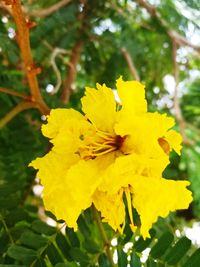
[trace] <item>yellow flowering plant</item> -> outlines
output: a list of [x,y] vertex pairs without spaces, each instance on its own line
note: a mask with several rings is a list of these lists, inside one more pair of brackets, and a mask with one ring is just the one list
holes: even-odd
[[125,222],[125,208],[123,197],[126,197],[131,230],[135,231],[136,228],[132,213],[132,206],[137,210],[141,220],[140,233],[144,238],[149,237],[149,231],[153,223],[157,221],[159,216],[166,217],[170,212],[179,209],[186,209],[192,200],[191,192],[187,188],[189,181],[175,181],[162,178],[162,174],[169,162],[169,154],[173,150],[180,155],[182,136],[171,128],[175,125],[174,119],[164,114],[148,112],[144,87],[139,81],[123,81],[121,77],[116,82],[117,92],[121,103],[116,102],[113,90],[103,85],[97,84],[97,89],[86,87],[85,96],[81,99],[83,115],[74,109],[52,109],[47,119],[48,123],[42,126],[42,134],[49,138],[53,146],[50,152],[43,157],[33,161],[30,165],[38,170],[38,175],[44,188],[43,197],[45,208],[55,214],[58,219],[62,219],[66,221],[67,226],[77,229],[77,220],[82,211],[93,205],[100,211],[103,221],[108,223],[113,229],[122,232]]

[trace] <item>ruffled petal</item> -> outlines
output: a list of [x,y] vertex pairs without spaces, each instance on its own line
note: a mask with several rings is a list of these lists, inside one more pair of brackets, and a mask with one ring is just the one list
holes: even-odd
[[65,154],[65,156],[69,157],[75,153],[77,153],[78,150],[81,145],[83,145],[83,139],[85,139],[85,136],[92,136],[95,134],[95,130],[92,124],[88,122],[89,121],[82,119],[84,120],[72,119],[74,118],[67,120],[65,124],[60,129],[56,136],[50,141],[54,145],[52,149],[57,152]]
[[37,176],[41,181],[42,185],[47,189],[45,190],[51,193],[56,184],[62,183],[66,174],[66,173],[70,167],[79,161],[79,159],[78,155],[74,154],[69,154],[64,157],[62,151],[61,153],[57,153],[54,151],[50,151],[50,152],[41,158],[38,158],[32,161],[32,162],[28,165],[33,167],[38,170]]
[[144,238],[149,237],[149,231],[155,221],[156,222],[159,216],[164,217],[168,215],[170,211],[174,211],[178,209],[186,209],[189,205],[192,200],[191,192],[186,188],[190,183],[187,181],[177,181],[162,179],[164,178],[159,179],[155,178],[138,176],[134,178],[134,182],[131,184],[133,188],[133,205],[136,209],[140,216],[141,223],[141,227],[140,232]]
[[49,138],[54,138],[66,122],[66,121],[71,119],[84,120],[84,116],[76,110],[72,109],[56,108],[58,109],[52,109],[49,116],[47,116],[47,119],[48,123],[43,125],[42,127],[42,131],[43,135]]
[[120,189],[120,188],[128,186],[129,180],[130,180],[130,176],[137,174],[142,174],[143,169],[144,171],[144,166],[146,162],[143,161],[141,157],[135,154],[131,154],[133,155],[122,156],[118,157],[107,169],[105,169],[103,174],[101,183],[98,188],[102,191],[108,191],[110,195],[111,194],[116,194]]
[[[64,207],[63,207],[64,211],[62,219],[64,219],[70,228],[71,227],[76,228],[76,222],[81,212],[87,208],[92,204],[92,196],[96,189],[99,183],[101,178],[98,174],[100,171],[99,164],[98,160],[87,160],[89,161],[80,160],[76,165],[72,166],[67,173],[65,177],[64,185],[65,189],[65,195],[64,193],[63,198],[68,194],[73,194],[73,201],[66,203]],[[60,214],[55,214],[59,217]],[[60,205],[58,202],[58,206]],[[73,217],[73,222],[72,220]]]
[[147,103],[145,98],[145,94],[144,85],[137,81],[126,81],[126,82],[122,80],[121,76],[116,82],[117,91],[122,104],[122,109],[121,111],[126,113],[130,115],[128,116],[144,113],[147,111]]
[[180,152],[182,148],[181,142],[182,144],[182,137],[179,133],[174,130],[172,130],[168,131],[165,135],[165,139],[169,144],[171,149],[174,149],[177,154],[179,155],[182,153]]
[[122,192],[120,192],[116,194],[111,194],[97,190],[94,194],[93,197],[93,202],[96,208],[101,212],[101,216],[103,217],[103,221],[108,223],[115,231],[118,230],[121,232],[121,228],[124,223],[125,217],[125,209],[123,201],[123,197]]
[[117,134],[123,136],[127,136],[124,143],[123,142],[122,150],[125,154],[136,153],[152,158],[164,158],[165,154],[163,150],[159,144],[158,139],[164,137],[169,129],[174,125],[174,119],[163,114],[161,115],[156,112],[154,113],[146,113],[141,116],[125,117],[121,117],[118,122],[115,126],[115,130]]
[[108,132],[113,133],[113,126],[115,122],[116,108],[116,104],[113,91],[104,84],[103,86],[97,84],[97,89],[86,87],[86,91],[85,96],[81,99],[82,103],[82,109],[84,113],[85,113],[87,117],[97,129]]
[[151,159],[144,156],[132,153],[134,154],[117,157],[117,159],[106,169],[102,175],[102,180],[98,188],[102,191],[106,192],[106,190],[110,194],[115,194],[122,188],[126,187],[130,184],[132,184],[134,180],[134,176],[140,175],[159,178],[162,176],[163,171],[169,162],[167,155],[163,158],[155,159]]
[[[54,137],[51,141],[53,144],[52,150],[42,158],[38,158],[30,163],[30,166],[34,167],[35,169],[39,170],[37,175],[41,180],[42,184],[48,188],[48,191],[52,187],[57,183],[62,183],[63,180],[69,168],[80,160],[80,158],[77,152],[79,148],[81,140],[80,137],[84,132],[89,132],[92,125],[84,119],[80,120],[76,118],[65,120],[62,126]],[[49,125],[53,123],[52,118],[55,115],[55,111],[51,117],[50,115],[50,122],[45,129],[47,129]]]

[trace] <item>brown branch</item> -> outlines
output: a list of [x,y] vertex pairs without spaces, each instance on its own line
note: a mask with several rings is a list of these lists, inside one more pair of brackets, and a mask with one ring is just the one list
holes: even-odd
[[25,101],[21,102],[16,106],[2,118],[0,120],[0,130],[3,127],[12,119],[19,113],[24,110],[32,108],[38,108],[35,103],[28,101]]
[[175,39],[177,44],[181,45],[182,46],[188,46],[192,48],[198,52],[199,54],[200,52],[200,46],[195,45],[188,40],[183,36],[181,35],[177,32],[169,27],[168,23],[162,18],[160,14],[153,5],[149,4],[146,0],[136,0],[137,3],[141,6],[145,8],[151,16],[157,18],[157,19],[164,28],[165,28],[168,35],[171,39]]
[[69,98],[73,90],[72,88],[72,84],[73,84],[76,78],[77,70],[76,68],[80,58],[81,52],[82,49],[84,44],[83,37],[88,29],[89,26],[88,21],[89,6],[86,0],[82,1],[82,4],[84,4],[83,11],[78,14],[77,21],[79,21],[81,25],[78,33],[78,37],[76,42],[73,48],[72,49],[70,57],[67,77],[64,82],[63,93],[62,91],[61,101],[66,104],[69,100]]
[[28,24],[22,11],[21,3],[20,0],[7,0],[6,3],[11,5],[12,14],[16,24],[17,28],[17,38],[21,52],[21,54],[22,60],[24,64],[24,68],[29,85],[31,93],[32,99],[32,101],[37,102],[38,109],[44,114],[48,114],[49,113],[49,109],[45,102],[44,101],[41,95],[38,84],[37,75],[39,72],[39,70],[35,65],[32,58],[31,50],[30,46],[29,29]]
[[64,82],[64,86],[62,95],[62,99],[61,99],[63,103],[68,103],[70,96],[73,90],[72,87],[73,82],[75,81],[77,72],[76,67],[78,63],[80,58],[81,52],[83,45],[84,44],[82,40],[78,40],[75,44],[71,52],[70,61],[69,59],[68,68],[68,73],[67,77]]
[[26,11],[27,15],[31,16],[40,17],[46,17],[50,15],[60,9],[65,6],[71,2],[71,0],[62,0],[53,5],[47,8],[36,10],[28,10]]
[[25,100],[29,100],[30,101],[31,100],[31,96],[28,96],[16,91],[11,89],[5,88],[0,87],[0,92],[1,92],[15,96],[19,97]]
[[183,138],[183,143],[188,145],[192,145],[193,143],[189,140],[188,139],[185,132],[186,126],[186,125],[181,109],[179,101],[178,93],[179,79],[179,67],[176,58],[177,49],[177,45],[176,40],[172,39],[172,58],[174,73],[175,86],[174,89],[174,100],[173,98],[174,106],[175,116],[179,125],[180,129],[180,132]]
[[121,51],[126,61],[130,71],[134,79],[139,81],[140,79],[139,75],[135,66],[132,58],[128,50],[124,47],[121,50]]
[[4,0],[5,4],[4,5],[2,0],[1,8],[3,6],[4,8],[9,10],[15,21],[17,29],[17,38],[19,45],[21,53],[22,61],[24,66],[24,70],[27,78],[30,90],[31,96],[27,96],[23,94],[10,89],[4,88],[0,88],[0,92],[9,94],[20,97],[25,100],[17,105],[0,120],[0,128],[1,128],[20,112],[27,109],[32,108],[37,108],[43,114],[48,114],[50,110],[44,101],[42,97],[40,92],[37,77],[38,72],[39,74],[39,69],[35,67],[32,57],[30,45],[29,31],[29,27],[31,27],[31,23],[25,20],[25,16],[23,13],[21,4],[20,0]]
[[[1,3],[0,4],[0,9],[2,9],[6,11],[10,14],[12,14],[10,7],[3,3],[3,2]],[[0,0],[0,1],[1,1],[2,0]]]

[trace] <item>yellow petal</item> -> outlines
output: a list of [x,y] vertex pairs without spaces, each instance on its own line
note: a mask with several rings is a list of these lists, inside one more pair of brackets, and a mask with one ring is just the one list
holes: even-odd
[[42,127],[42,131],[43,135],[49,138],[54,138],[62,127],[63,127],[63,124],[65,124],[67,120],[72,119],[72,118],[80,120],[84,120],[84,116],[76,110],[72,109],[56,108],[58,109],[52,109],[49,116],[47,116],[47,119],[48,123],[43,125]]
[[111,194],[116,194],[120,189],[120,188],[128,186],[129,180],[131,175],[140,174],[141,174],[144,169],[144,163],[141,157],[135,154],[130,155],[122,156],[121,156],[117,158],[116,159],[108,168],[104,170],[104,172],[102,176],[102,181],[100,185],[99,184],[99,189],[103,191],[107,191]]
[[57,219],[61,219],[65,220],[68,226],[74,228],[74,230],[77,230],[77,225],[76,221],[80,214],[80,207],[77,207],[77,205],[73,206],[75,195],[74,197],[73,192],[66,191],[67,189],[67,185],[66,183],[62,181],[62,183],[56,184],[51,192],[51,194],[48,190],[48,188],[44,187],[43,196],[44,205],[45,209],[52,212],[57,218]]
[[116,194],[121,188],[126,187],[135,180],[132,178],[136,175],[142,175],[151,177],[153,176],[159,178],[161,177],[163,171],[169,162],[168,157],[164,155],[166,157],[156,159],[152,159],[138,154],[132,153],[133,154],[118,157],[107,169],[105,169],[102,175],[102,180],[98,188],[102,191],[107,191],[111,194]]
[[[101,179],[99,174],[100,170],[98,160],[90,160],[86,161],[82,160],[75,165],[70,168],[65,177],[63,185],[64,187],[63,198],[68,194],[73,195],[73,201],[66,203],[66,201],[64,206],[61,200],[57,205],[60,211],[60,213],[55,215],[60,218],[61,213],[63,211],[63,218],[66,222],[68,226],[76,228],[76,222],[81,212],[87,208],[92,204],[92,196],[96,189]],[[73,222],[72,220],[73,217]]]
[[38,158],[33,161],[28,165],[31,166],[38,170],[37,176],[41,181],[42,184],[49,193],[50,194],[56,184],[62,183],[67,171],[71,166],[79,161],[79,159],[78,155],[74,154],[67,154],[63,157],[63,153],[58,153],[54,151],[50,151],[50,152],[41,158]]
[[180,152],[182,148],[182,144],[181,146],[182,141],[182,137],[179,133],[174,130],[172,130],[168,131],[165,135],[165,139],[169,144],[171,149],[174,149],[178,155],[182,154]]
[[86,91],[85,96],[81,99],[82,103],[82,109],[83,111],[86,115],[89,120],[93,123],[96,128],[102,131],[104,131],[112,133],[113,131],[113,126],[115,121],[116,107],[116,103],[114,97],[113,91],[105,85],[101,86],[102,85],[97,84],[97,89],[86,87]]
[[147,111],[147,103],[145,98],[145,94],[144,85],[137,81],[126,81],[126,82],[122,80],[121,76],[116,82],[117,91],[122,104],[122,110],[127,112],[130,116],[134,114],[139,114],[143,113]]
[[149,231],[155,221],[156,222],[159,216],[164,217],[168,215],[170,211],[174,211],[178,209],[186,209],[189,205],[192,200],[191,192],[185,187],[189,185],[189,181],[178,181],[163,179],[164,178],[159,179],[155,178],[138,176],[134,178],[134,182],[131,184],[133,188],[133,205],[136,209],[140,216],[141,222],[141,233],[144,238],[149,237]]
[[[69,168],[80,160],[78,153],[76,153],[79,147],[80,143],[80,135],[86,131],[89,131],[89,129],[92,125],[83,119],[79,120],[75,118],[65,120],[65,121],[57,134],[51,141],[54,145],[51,151],[42,158],[38,158],[29,165],[39,170],[37,175],[41,180],[43,185],[49,190],[57,183],[62,183],[63,180]],[[52,117],[50,115],[50,124],[53,125]]]
[[103,217],[103,221],[108,223],[115,231],[118,230],[121,232],[121,228],[123,223],[124,223],[125,217],[125,211],[122,192],[113,195],[106,192],[103,192],[98,190],[94,193],[93,198],[93,202],[96,208],[101,212],[101,216]]
[[95,130],[92,124],[88,122],[89,121],[82,119],[84,120],[72,119],[74,118],[67,120],[60,129],[55,138],[50,141],[54,144],[53,150],[59,153],[63,153],[63,156],[66,156],[71,157],[70,152],[72,155],[77,152],[79,148],[82,144],[82,139],[89,135],[93,135],[95,134]]
[[122,136],[127,135],[127,137],[124,142],[122,147],[122,151],[126,154],[135,153],[151,158],[163,158],[164,161],[166,156],[165,153],[159,144],[158,139],[166,135],[168,129],[174,125],[174,119],[170,117],[166,116],[166,114],[161,115],[156,112],[154,113],[146,113],[140,116],[127,117],[121,117],[118,122],[115,126],[115,130],[117,134]]

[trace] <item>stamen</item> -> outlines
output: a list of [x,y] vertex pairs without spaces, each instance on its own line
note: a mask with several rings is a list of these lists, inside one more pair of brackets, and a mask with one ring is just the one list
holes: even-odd
[[130,222],[130,224],[131,230],[134,232],[135,231],[137,227],[135,225],[134,227],[133,216],[132,209],[131,196],[130,192],[128,188],[125,188],[124,190],[127,201],[128,211],[129,216],[131,224]]
[[93,159],[97,157],[97,156],[101,156],[111,152],[113,152],[120,149],[125,137],[118,136],[108,133],[101,131],[97,131],[95,136],[89,136],[89,140],[83,136],[82,135],[78,138],[83,141],[81,146],[79,148],[78,153],[84,160]]

